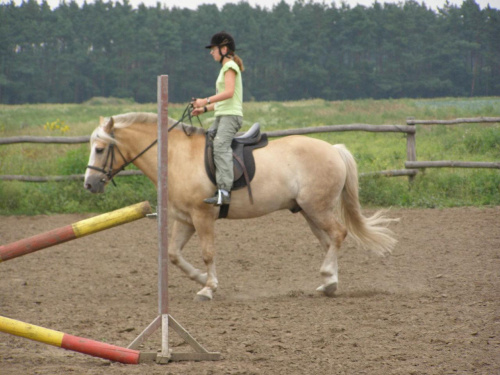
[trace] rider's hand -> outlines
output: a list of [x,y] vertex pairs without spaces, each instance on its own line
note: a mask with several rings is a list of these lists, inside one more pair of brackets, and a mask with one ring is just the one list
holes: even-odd
[[198,99],[193,98],[193,101],[190,103],[196,108],[202,108],[207,105],[207,103],[206,99],[202,99],[198,98]]
[[205,111],[204,107],[195,107],[191,113],[192,116],[197,116],[204,113]]

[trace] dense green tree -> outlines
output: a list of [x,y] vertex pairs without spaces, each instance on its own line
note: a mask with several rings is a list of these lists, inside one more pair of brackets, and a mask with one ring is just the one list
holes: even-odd
[[369,7],[319,3],[308,0],[296,0],[292,6],[282,1],[270,9],[250,6],[245,0],[220,7],[204,4],[194,10],[161,6],[132,8],[129,1],[96,0],[79,6],[74,0],[64,1],[55,9],[51,9],[45,0],[26,0],[17,5],[14,1],[0,5],[0,102],[10,104],[44,102],[82,102],[94,96],[111,96],[131,98],[139,102],[154,102],[156,98],[156,76],[169,74],[171,102],[188,102],[192,96],[207,96],[214,92],[214,81],[219,68],[204,47],[214,33],[223,30],[231,32],[237,40],[238,54],[243,58],[246,68],[244,75],[245,100],[292,100],[318,97],[330,100],[366,98],[500,95],[500,10],[489,7],[482,10],[474,0],[464,0],[461,6],[450,5],[447,1],[437,12],[414,0],[393,4],[381,4],[376,1]]
[[485,14],[485,23],[484,32],[482,39],[484,42],[483,47],[484,65],[481,71],[484,77],[484,82],[481,86],[482,90],[481,95],[497,95],[500,90],[500,19],[500,12],[489,7],[483,11]]

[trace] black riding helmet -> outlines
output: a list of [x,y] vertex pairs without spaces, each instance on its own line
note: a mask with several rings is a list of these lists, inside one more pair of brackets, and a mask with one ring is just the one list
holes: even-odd
[[228,56],[229,52],[227,54],[223,55],[220,47],[227,46],[229,51],[232,52],[236,50],[234,38],[228,33],[224,31],[223,31],[213,35],[211,39],[210,44],[205,47],[205,48],[209,49],[216,46],[219,48],[219,52],[221,56],[221,58],[220,62],[222,63],[224,57]]

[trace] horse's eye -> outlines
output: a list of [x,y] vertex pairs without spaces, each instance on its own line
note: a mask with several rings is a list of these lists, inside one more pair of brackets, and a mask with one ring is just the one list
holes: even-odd
[[102,154],[104,152],[104,148],[96,148],[95,150],[97,154]]

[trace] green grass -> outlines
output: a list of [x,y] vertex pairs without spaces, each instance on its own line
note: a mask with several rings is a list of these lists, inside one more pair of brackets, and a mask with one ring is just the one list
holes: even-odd
[[[405,125],[407,116],[419,119],[449,119],[467,117],[500,117],[500,97],[471,99],[449,98],[426,100],[368,100],[329,102],[320,99],[290,102],[250,102],[244,104],[245,118],[243,131],[259,121],[264,131],[349,123]],[[439,207],[500,205],[500,171],[490,169],[429,169],[418,174],[410,187],[407,177],[360,177],[360,198],[364,206]],[[145,200],[156,205],[156,193],[153,185],[144,177],[116,178],[118,187],[109,186],[105,195],[92,195],[84,190],[81,181],[42,183],[31,183],[11,181],[0,181],[0,215],[88,212],[104,212]],[[46,136],[72,136],[89,135],[98,124],[99,117],[134,111],[156,112],[156,103],[138,104],[127,100],[110,98],[94,98],[85,104],[0,105],[0,137],[25,135]],[[417,126],[417,160],[500,161],[500,125],[496,124],[481,124]],[[88,145],[24,144],[0,146],[0,175],[12,174],[25,175],[59,175],[83,173],[88,160]],[[311,135],[333,144],[344,143],[356,158],[360,173],[403,168],[406,157],[406,139],[403,133],[336,132]],[[171,104],[169,108],[169,116],[179,119],[186,104]],[[211,124],[213,118],[206,114],[202,119],[205,129]]]

